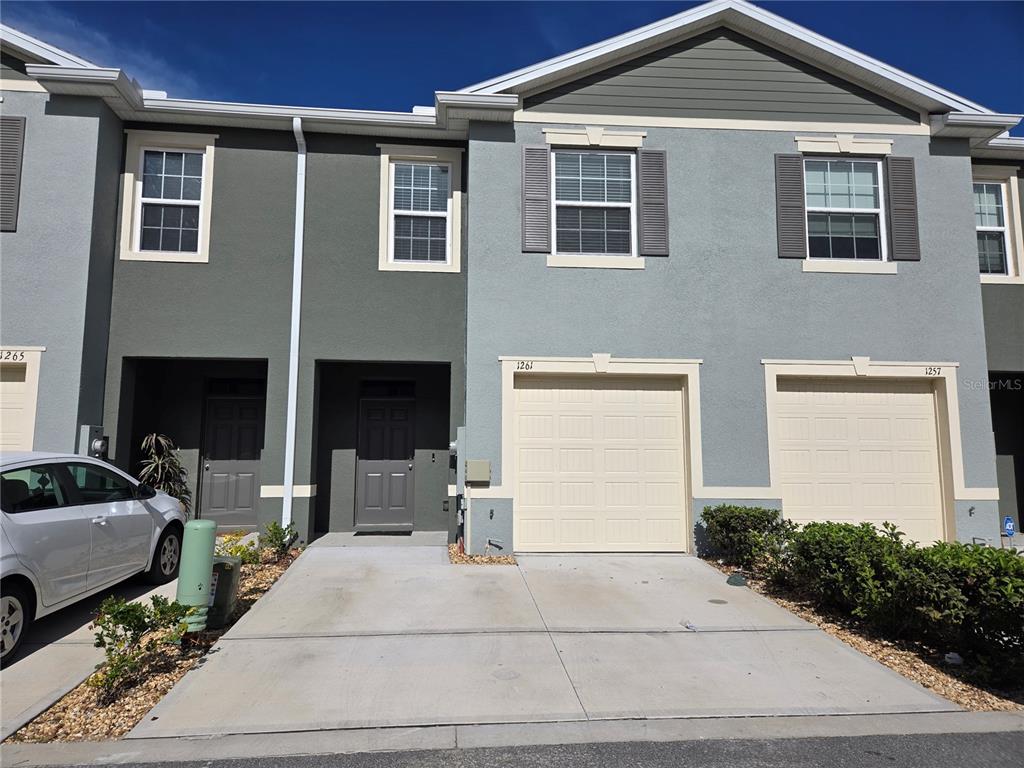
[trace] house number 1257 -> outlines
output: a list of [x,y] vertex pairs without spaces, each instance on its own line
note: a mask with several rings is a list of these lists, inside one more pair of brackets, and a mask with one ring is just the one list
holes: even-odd
[[925,367],[925,376],[941,376],[941,367]]

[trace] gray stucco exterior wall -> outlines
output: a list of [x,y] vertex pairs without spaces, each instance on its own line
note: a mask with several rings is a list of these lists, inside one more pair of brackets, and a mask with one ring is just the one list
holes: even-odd
[[121,147],[120,122],[100,100],[30,92],[4,91],[4,114],[26,116],[26,130],[17,232],[0,233],[0,247],[3,253],[0,287],[3,309],[2,344],[46,347],[41,356],[34,442],[36,450],[72,451],[76,448],[79,423],[99,423],[102,407],[104,357],[108,331],[114,209],[117,201],[116,177]]
[[[989,371],[1024,371],[1024,284],[982,284],[982,291]],[[1016,183],[1018,190],[1018,199],[1024,199],[1024,168],[1018,167],[1016,177],[1011,183]],[[1023,255],[1017,254],[1018,264],[1022,263]]]
[[[291,316],[296,149],[291,133],[221,129],[215,147],[209,263],[196,265],[116,260],[106,402],[106,427],[114,435],[125,410],[121,372],[125,358],[215,359],[267,361],[266,421],[259,484],[279,487],[283,481],[290,320]],[[295,476],[295,485],[316,485],[318,408],[332,408],[332,402],[317,403],[317,364],[332,362],[430,362],[450,366],[450,440],[464,420],[465,274],[382,272],[378,269],[380,155],[376,138],[307,134],[307,164]],[[426,528],[449,530],[449,519],[439,514],[447,495],[447,438],[435,447],[445,455],[417,454],[417,472],[425,464],[416,494],[432,489],[437,513],[419,516]],[[316,498],[296,497],[292,515],[303,541],[314,533]],[[260,498],[259,524],[281,518],[280,498]],[[351,510],[330,514],[330,530],[351,530]],[[128,447],[114,445],[116,461],[127,462]],[[182,130],[178,127],[138,125],[141,130]],[[199,453],[195,450],[190,471],[198,472]]]
[[[520,252],[520,145],[545,143],[540,125],[471,125],[470,137],[470,186],[473,190],[468,306],[467,381],[467,458],[491,460],[493,485],[502,479],[499,355],[590,357],[595,351],[630,358],[700,358],[703,481],[706,486],[768,486],[769,475],[763,359],[846,360],[857,354],[881,361],[959,362],[961,436],[966,487],[994,488],[996,484],[992,428],[986,389],[963,386],[964,382],[984,380],[987,372],[972,217],[970,164],[966,143],[894,135],[893,154],[916,159],[922,261],[900,263],[898,275],[803,273],[801,261],[777,259],[773,154],[794,152],[794,132],[648,128],[644,146],[668,152],[671,256],[647,259],[644,270],[564,269],[546,267],[546,256]],[[977,505],[983,511],[959,536],[995,535],[994,501]],[[490,521],[472,518],[490,531]]]

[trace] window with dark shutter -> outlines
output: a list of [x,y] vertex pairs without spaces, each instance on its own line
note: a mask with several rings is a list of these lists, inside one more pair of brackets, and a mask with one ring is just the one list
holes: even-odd
[[522,158],[522,252],[539,253],[551,253],[550,157],[548,145],[541,146],[524,146]]
[[667,169],[666,153],[662,150],[640,150],[638,154],[639,248],[641,256],[669,256],[668,230]]
[[775,154],[778,258],[804,259],[807,255],[807,239],[804,184],[804,160],[801,154]]
[[915,171],[914,159],[909,157],[890,157],[885,158],[886,189],[889,207],[890,241],[890,258],[895,261],[920,261],[921,257],[919,235]]
[[25,117],[3,116],[0,119],[0,231],[9,232],[16,231],[20,196],[20,188],[25,130]]

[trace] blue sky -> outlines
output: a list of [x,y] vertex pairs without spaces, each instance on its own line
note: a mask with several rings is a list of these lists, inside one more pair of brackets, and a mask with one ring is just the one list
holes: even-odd
[[[103,65],[120,67],[148,88],[167,90],[170,96],[306,106],[407,110],[415,104],[433,104],[433,90],[456,89],[637,27],[698,4],[686,2],[390,2],[193,3],[179,2],[25,2],[3,0],[2,21]],[[1024,113],[1024,2],[764,2],[764,7],[838,41],[1000,112]]]

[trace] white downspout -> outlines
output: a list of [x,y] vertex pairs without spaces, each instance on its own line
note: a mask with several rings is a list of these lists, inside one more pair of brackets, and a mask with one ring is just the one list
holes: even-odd
[[292,520],[297,410],[302,279],[306,162],[306,145],[303,133],[301,117],[293,117],[292,125],[297,147],[297,171],[296,180],[292,296],[289,353],[287,407],[285,445],[282,525],[286,527]]

